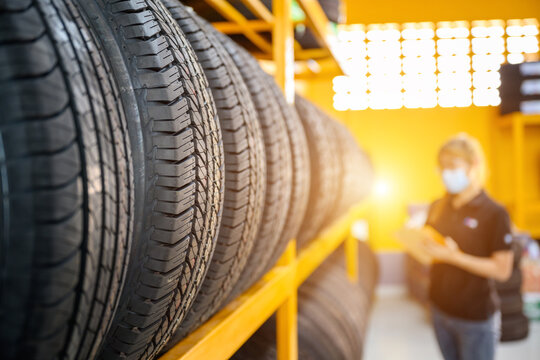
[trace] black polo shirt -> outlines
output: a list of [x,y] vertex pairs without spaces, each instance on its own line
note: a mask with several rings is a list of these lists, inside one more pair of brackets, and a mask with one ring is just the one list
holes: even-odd
[[[432,226],[444,236],[448,236],[455,240],[463,252],[480,257],[490,257],[494,251],[509,250],[511,246],[511,226],[509,216],[505,209],[483,192],[457,210],[451,204],[452,195],[448,195],[434,202],[430,207],[427,224]],[[499,302],[493,280],[475,275],[452,265],[444,263],[436,263],[431,267],[430,276],[430,299],[437,308],[451,316],[471,320],[486,320],[499,308]]]

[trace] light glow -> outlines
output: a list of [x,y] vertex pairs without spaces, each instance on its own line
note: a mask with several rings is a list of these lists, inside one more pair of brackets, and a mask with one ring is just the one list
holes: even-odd
[[391,191],[391,187],[389,182],[387,180],[383,179],[379,179],[377,180],[376,180],[373,188],[374,194],[376,197],[380,198],[384,198],[390,195]]
[[338,25],[336,50],[346,76],[335,77],[333,85],[335,109],[341,111],[349,110],[415,108],[477,106],[496,106],[500,103],[499,90],[500,83],[499,68],[505,62],[518,63],[540,59],[540,48],[538,39],[539,27],[537,19],[486,20],[467,21],[370,24]]

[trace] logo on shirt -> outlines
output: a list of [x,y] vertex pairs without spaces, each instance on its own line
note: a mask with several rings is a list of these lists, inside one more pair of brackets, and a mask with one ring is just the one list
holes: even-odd
[[478,226],[478,220],[474,218],[469,217],[465,217],[463,224],[467,227],[471,229],[476,229]]

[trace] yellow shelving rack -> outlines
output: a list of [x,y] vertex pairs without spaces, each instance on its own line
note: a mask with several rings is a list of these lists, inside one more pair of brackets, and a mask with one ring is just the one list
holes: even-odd
[[505,129],[509,128],[511,132],[513,168],[513,198],[511,202],[506,205],[512,210],[513,220],[518,228],[529,232],[533,237],[540,238],[540,223],[531,224],[527,219],[529,214],[533,214],[540,213],[540,201],[534,201],[527,198],[525,188],[525,178],[526,174],[525,167],[525,145],[527,129],[533,126],[540,127],[540,115],[527,115],[519,113],[512,113],[503,116],[498,121],[499,127]]
[[[309,276],[340,244],[344,243],[348,277],[354,282],[358,277],[358,243],[350,233],[351,224],[359,218],[361,207],[353,207],[351,211],[325,230],[304,249],[297,256],[295,239],[291,240],[277,265],[252,287],[216,314],[198,329],[163,355],[159,360],[200,360],[204,359],[223,360],[230,358],[245,342],[272,314],[276,313],[276,340],[278,360],[296,360],[298,356],[297,329],[297,289]],[[284,91],[287,100],[291,105],[294,100],[294,88],[295,68],[297,77],[312,72],[313,66],[308,66],[308,62],[316,62],[320,68],[328,68],[338,74],[342,73],[332,45],[329,22],[317,0],[296,0],[307,18],[304,25],[313,31],[320,46],[319,49],[304,50],[294,39],[293,23],[291,14],[292,0],[273,0],[271,13],[260,0],[240,0],[259,19],[248,20],[226,0],[204,0],[228,21],[212,24],[219,30],[227,34],[242,34],[261,51],[253,54],[260,59],[272,59],[275,79]],[[258,33],[272,31],[272,43]]]
[[350,281],[355,282],[358,278],[358,241],[350,233],[351,224],[361,215],[362,207],[356,207],[325,230],[296,256],[296,245],[294,240],[290,241],[286,250],[276,266],[270,271],[256,284],[225,307],[189,336],[177,344],[159,359],[162,360],[199,360],[203,359],[222,360],[229,359],[260,326],[275,312],[276,316],[276,325],[277,356],[278,360],[297,360],[297,289],[322,262],[341,244],[345,244],[347,271]]

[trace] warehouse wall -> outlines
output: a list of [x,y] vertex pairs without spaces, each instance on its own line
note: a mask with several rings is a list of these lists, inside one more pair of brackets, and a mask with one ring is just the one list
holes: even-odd
[[[512,155],[509,129],[502,131],[493,125],[498,118],[498,109],[494,107],[443,108],[423,109],[373,110],[340,112],[333,110],[332,101],[333,94],[331,78],[315,78],[311,80],[299,82],[297,88],[306,96],[345,123],[352,131],[359,142],[372,157],[379,182],[386,182],[388,186],[388,194],[373,194],[366,205],[366,215],[370,224],[371,241],[375,249],[382,251],[395,251],[401,249],[392,234],[402,226],[407,217],[406,205],[412,203],[429,202],[443,194],[443,187],[436,168],[436,156],[439,146],[450,136],[458,132],[464,131],[479,139],[485,150],[487,159],[491,161],[492,173],[488,180],[487,188],[498,200],[507,201],[512,198]],[[539,190],[540,178],[538,172],[540,161],[540,129],[528,132],[526,168],[528,172],[525,182],[528,193],[531,198],[540,198]]]
[[506,0],[478,0],[428,1],[381,0],[376,2],[371,2],[368,7],[364,1],[348,0],[346,4],[347,23],[362,23],[366,24],[386,22],[406,22],[429,21],[462,20],[477,20],[502,18],[506,19],[536,17],[540,16],[540,0],[515,0],[510,3]]

